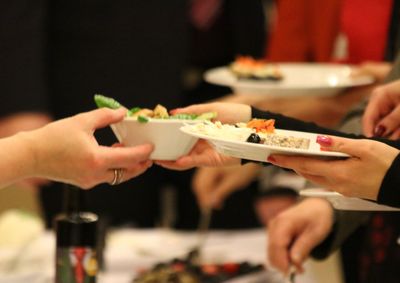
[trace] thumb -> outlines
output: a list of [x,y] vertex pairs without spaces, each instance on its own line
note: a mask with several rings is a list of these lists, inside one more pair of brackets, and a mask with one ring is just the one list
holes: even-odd
[[345,153],[351,156],[360,156],[360,154],[364,151],[366,151],[362,148],[364,148],[363,143],[365,140],[357,139],[352,139],[333,136],[330,136],[320,135],[318,136],[317,137],[317,143],[321,145],[321,150],[328,151],[333,151]]
[[95,110],[82,114],[88,116],[86,117],[90,122],[91,120],[90,126],[94,129],[104,128],[105,127],[115,123],[119,122],[124,118],[126,113],[126,109],[122,108],[117,109],[115,110],[107,108],[102,108]]
[[177,108],[170,111],[172,115],[173,114],[177,114],[182,113],[189,114],[187,113],[194,114],[199,114],[210,111],[210,106],[209,108],[208,104],[194,104],[196,105],[192,105],[185,107],[181,108]]
[[292,245],[290,251],[289,255],[290,257],[290,261],[295,265],[298,270],[302,270],[303,263],[309,255],[312,249],[318,245],[321,240],[311,229],[306,228],[296,239]]

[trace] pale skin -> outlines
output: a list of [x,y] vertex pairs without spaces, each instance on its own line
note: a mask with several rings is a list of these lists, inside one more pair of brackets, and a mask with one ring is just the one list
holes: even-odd
[[324,136],[319,138],[319,142],[322,150],[343,152],[351,156],[347,159],[325,160],[315,158],[296,156],[272,155],[269,157],[268,161],[278,166],[292,169],[305,178],[318,185],[338,192],[346,196],[364,198],[376,201],[382,181],[387,171],[398,154],[399,150],[382,143],[376,141],[363,139],[359,140],[330,136],[331,137]]
[[[204,167],[197,170],[192,180],[194,192],[195,192],[199,205],[204,208],[208,207],[217,208],[222,208],[225,199],[233,192],[244,188],[252,182],[258,174],[260,169],[259,165],[250,163],[243,166],[230,166],[218,168]],[[213,170],[218,169],[220,170]]]
[[288,274],[290,266],[294,265],[299,273],[303,272],[303,263],[310,253],[312,249],[324,240],[330,232],[333,226],[333,210],[331,206],[326,200],[314,198],[308,198],[294,206],[280,213],[270,221],[267,231],[268,235],[268,258],[269,264],[276,268],[285,274]]
[[0,186],[2,187],[29,177],[39,177],[71,184],[87,189],[104,182],[111,182],[114,177],[114,168],[122,168],[124,172],[123,181],[128,180],[142,173],[153,164],[148,158],[154,147],[149,144],[132,147],[123,147],[119,144],[112,147],[100,146],[93,135],[95,130],[120,121],[125,117],[126,109],[114,110],[103,108],[74,116],[51,123],[39,129],[20,133],[0,140],[0,147],[7,150],[0,151],[0,165],[3,169],[0,178]]
[[[200,140],[195,146],[189,154],[180,158],[175,161],[157,161],[154,163],[166,168],[176,170],[185,170],[196,167],[217,167],[224,166],[239,165],[240,161],[239,159],[223,155],[218,153],[204,140]],[[251,107],[247,105],[236,103],[230,103],[214,102],[216,103],[199,104],[177,109],[170,111],[174,114],[179,113],[186,113],[199,114],[212,111],[217,112],[217,120],[226,123],[248,122],[251,118]]]
[[376,88],[373,92],[363,117],[363,131],[368,136],[378,136],[387,137],[391,139],[396,139],[400,138],[400,79],[393,82]]

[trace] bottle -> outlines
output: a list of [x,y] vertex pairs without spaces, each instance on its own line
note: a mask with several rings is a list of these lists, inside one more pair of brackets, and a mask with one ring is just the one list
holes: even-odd
[[97,237],[98,227],[98,216],[93,213],[85,211],[85,207],[83,199],[84,192],[78,188],[69,186],[65,189],[64,200],[64,212],[55,218],[56,240],[56,268],[55,283],[95,283],[98,271],[98,241]]

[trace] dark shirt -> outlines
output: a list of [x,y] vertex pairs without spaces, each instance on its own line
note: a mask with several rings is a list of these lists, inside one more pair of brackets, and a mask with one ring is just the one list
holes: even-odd
[[[368,137],[360,135],[346,133],[339,131],[321,127],[314,123],[308,123],[303,121],[267,111],[262,111],[252,108],[252,118],[275,119],[278,126],[281,129],[311,132],[322,134],[331,135],[349,138],[363,139]],[[400,207],[400,174],[398,174],[400,167],[400,156],[398,155],[387,172],[381,185],[377,201],[378,203],[393,206]],[[382,138],[371,138],[371,139],[382,142],[395,148],[400,149],[400,140],[390,140]]]

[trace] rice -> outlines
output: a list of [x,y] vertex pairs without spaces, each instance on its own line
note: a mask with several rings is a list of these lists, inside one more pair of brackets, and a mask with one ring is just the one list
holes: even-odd
[[310,145],[310,139],[274,133],[264,133],[260,132],[256,133],[256,130],[251,128],[246,127],[246,123],[239,123],[235,125],[223,124],[218,121],[214,123],[207,121],[207,122],[196,124],[191,126],[195,132],[212,137],[225,139],[226,140],[239,141],[246,142],[249,136],[253,133],[255,133],[261,137],[261,143],[270,146],[275,146],[289,148],[304,149],[308,149]]

